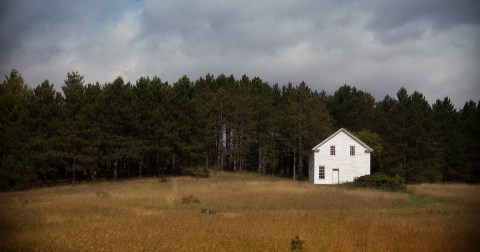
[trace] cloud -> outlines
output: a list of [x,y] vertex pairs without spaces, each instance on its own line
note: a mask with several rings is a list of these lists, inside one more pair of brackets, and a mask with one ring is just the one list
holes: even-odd
[[367,24],[367,27],[375,32],[379,39],[386,43],[393,43],[400,42],[406,39],[418,39],[428,32],[434,33],[439,32],[464,25],[471,25],[478,26],[480,23],[480,2],[473,0],[462,0],[458,1],[440,0],[404,1],[385,0],[368,5],[366,10],[371,13],[372,17]]
[[218,0],[196,1],[165,0],[161,1],[77,1],[72,3],[58,0],[46,1],[10,1],[2,8],[0,24],[2,40],[0,50],[0,69],[4,74],[16,67],[32,87],[48,78],[60,88],[67,72],[77,70],[86,77],[87,82],[111,82],[118,76],[133,82],[141,76],[159,76],[166,81],[173,82],[185,74],[193,80],[207,74],[234,74],[238,79],[243,74],[260,77],[271,84],[306,81],[312,88],[333,93],[344,82],[371,93],[379,100],[387,94],[394,95],[402,85],[412,92],[417,89],[431,101],[448,95],[459,108],[468,99],[478,100],[480,96],[477,52],[480,44],[479,3],[472,1],[423,0],[419,1],[353,1],[347,0],[299,1],[222,1]]
[[371,27],[381,29],[389,29],[399,27],[409,23],[414,23],[422,20],[425,21],[435,29],[440,30],[463,24],[476,25],[480,23],[480,18],[479,14],[480,8],[480,2],[473,0],[460,0],[456,1],[442,0],[402,1],[387,0],[376,2],[367,6],[375,15],[369,23]]

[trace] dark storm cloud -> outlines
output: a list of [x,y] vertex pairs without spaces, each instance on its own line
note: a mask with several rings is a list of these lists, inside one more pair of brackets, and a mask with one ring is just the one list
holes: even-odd
[[[97,31],[102,29],[105,23],[111,19],[120,18],[127,7],[127,1],[116,1],[112,0],[100,1],[93,0],[79,1],[48,0],[44,1],[27,0],[3,1],[0,16],[0,34],[1,38],[0,47],[0,69],[5,73],[11,69],[23,70],[28,69],[32,73],[24,73],[26,80],[30,82],[29,74],[37,75],[38,72],[44,71],[45,65],[51,63],[52,59],[70,49],[65,45],[66,41],[81,37],[98,36]],[[40,78],[52,78],[56,80],[57,87],[62,82],[60,78],[47,75],[55,72],[55,68],[61,71],[65,70],[60,66],[51,64],[50,69]],[[29,85],[35,85],[42,81],[37,79]],[[74,71],[74,67],[67,71]],[[62,73],[63,77],[67,73]]]
[[[85,1],[81,4],[77,2],[57,0],[45,1],[30,1],[21,0],[17,1],[8,1],[2,4],[1,18],[2,18],[0,33],[2,37],[7,39],[2,39],[2,44],[1,51],[11,50],[15,48],[29,40],[33,40],[41,36],[51,36],[52,40],[57,39],[61,36],[67,36],[71,33],[82,32],[88,28],[88,24],[97,22],[102,19],[102,15],[98,14],[102,12],[102,8],[108,7],[108,5],[96,4],[95,7],[89,8],[89,1]],[[91,6],[94,1],[90,1]]]
[[258,76],[270,83],[298,83],[305,80],[312,88],[333,93],[340,85],[347,83],[370,92],[381,100],[385,94],[394,95],[402,85],[412,92],[417,89],[431,101],[448,95],[459,107],[467,99],[478,100],[480,95],[477,51],[480,43],[479,1],[418,0],[414,1],[372,0],[368,1],[336,0],[292,0],[240,1],[218,0],[191,1],[173,0],[151,1],[95,1],[8,1],[2,5],[0,16],[1,39],[0,54],[0,71],[5,74],[15,67],[33,87],[47,77],[59,87],[68,71],[79,71],[86,76],[87,82],[110,82],[119,75],[133,82],[141,76],[157,75],[171,83],[186,73],[193,80],[208,73]]
[[466,24],[469,25],[476,25],[480,23],[480,1],[472,0],[458,0],[454,1],[448,0],[430,0],[414,1],[410,0],[402,1],[390,1],[381,1],[376,5],[371,7],[374,13],[374,17],[370,23],[371,27],[383,30],[399,27],[411,22],[425,21],[436,29],[447,29],[453,26]]
[[282,15],[288,9],[294,5],[292,1],[279,2],[257,1],[238,2],[226,1],[192,1],[188,5],[181,1],[163,1],[157,2],[153,1],[148,3],[145,9],[145,32],[150,33],[159,33],[163,36],[177,36],[195,45],[195,42],[206,42],[240,50],[246,49],[247,50],[265,49],[267,43],[271,47],[277,47],[295,38],[294,37],[277,39],[280,34],[272,31],[281,27],[282,24],[298,20],[299,16],[292,16]]
[[368,24],[368,28],[374,30],[379,38],[388,43],[393,43],[407,39],[415,39],[420,37],[428,31],[435,32],[463,25],[471,25],[478,26],[480,23],[480,1],[474,0],[460,0],[456,1],[446,0],[427,0],[417,1],[413,0],[399,1],[386,0],[377,2],[373,4],[367,4],[367,11],[371,11],[372,17]]

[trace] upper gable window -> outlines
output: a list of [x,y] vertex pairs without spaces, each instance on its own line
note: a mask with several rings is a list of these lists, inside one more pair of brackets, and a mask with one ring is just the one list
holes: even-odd
[[335,156],[335,146],[330,146],[330,155]]
[[355,146],[350,146],[350,156],[355,156]]

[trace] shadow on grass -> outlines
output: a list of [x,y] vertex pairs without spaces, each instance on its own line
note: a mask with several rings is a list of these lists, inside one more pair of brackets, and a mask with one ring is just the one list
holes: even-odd
[[408,187],[404,189],[400,190],[393,190],[382,188],[377,188],[367,187],[369,188],[359,187],[356,186],[352,183],[343,183],[345,184],[331,185],[332,186],[333,186],[346,189],[347,190],[360,190],[365,189],[375,190],[392,193],[400,193],[407,194],[409,197],[409,204],[410,206],[419,207],[424,207],[428,206],[432,204],[436,204],[441,202],[440,200],[424,195],[420,195],[416,193],[416,189],[413,187]]
[[415,189],[416,188],[408,188],[400,192],[407,194],[409,196],[410,200],[410,204],[411,206],[420,207],[424,207],[432,204],[439,203],[439,201],[435,199],[424,195],[420,195],[416,194]]

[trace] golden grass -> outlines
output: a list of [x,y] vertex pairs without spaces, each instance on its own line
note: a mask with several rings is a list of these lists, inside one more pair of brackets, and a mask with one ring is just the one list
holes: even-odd
[[[411,204],[412,195],[361,189],[354,190],[336,186],[318,186],[271,177],[260,177],[253,174],[239,174],[216,172],[208,179],[198,179],[186,177],[172,178],[167,183],[160,183],[155,178],[118,182],[106,182],[73,186],[66,186],[0,194],[0,251],[24,250],[57,251],[289,251],[292,238],[298,234],[305,242],[306,250],[311,251],[479,251],[480,227],[480,187],[468,185],[422,185],[410,186],[414,194],[432,200],[420,205]],[[182,203],[183,197],[199,198],[200,203]],[[215,215],[201,214],[201,208],[209,208],[218,211]],[[21,199],[28,199],[28,205],[21,205]]]
[[471,206],[480,207],[480,187],[476,185],[460,184],[422,184],[415,187],[416,193],[420,195],[423,195],[431,197],[441,201],[450,202],[454,201],[460,204],[466,204],[467,206]]

